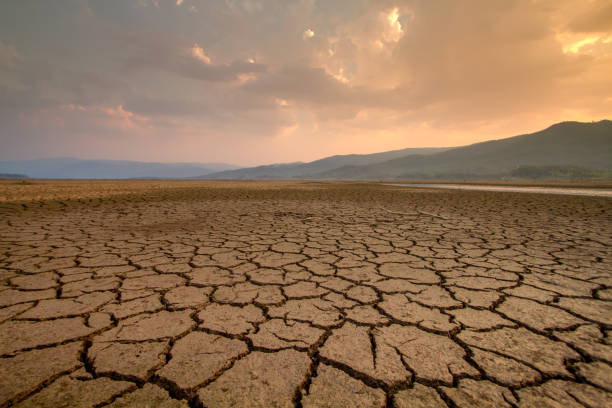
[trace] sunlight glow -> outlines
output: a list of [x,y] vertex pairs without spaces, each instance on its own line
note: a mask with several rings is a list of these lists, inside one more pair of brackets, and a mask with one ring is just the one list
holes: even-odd
[[387,17],[390,25],[396,32],[401,33],[403,30],[402,26],[399,20],[399,10],[396,6]]
[[306,29],[303,33],[303,38],[305,39],[314,37],[315,33],[314,31],[310,29]]
[[282,107],[286,107],[290,105],[289,104],[287,100],[280,98],[276,98],[275,101],[278,105]]
[[605,34],[597,34],[586,37],[581,38],[573,35],[563,33],[556,36],[561,43],[563,48],[563,52],[566,54],[570,53],[574,54],[583,53],[586,51],[583,48],[600,42],[604,44],[609,44],[612,40],[612,36],[610,35],[606,36]]
[[349,81],[349,79],[344,76],[344,68],[340,68],[337,74],[333,74],[332,76],[337,80],[343,83],[348,83]]
[[192,56],[197,59],[206,64],[210,64],[211,63],[211,59],[207,56],[202,48],[196,43],[195,42],[191,50],[192,52]]

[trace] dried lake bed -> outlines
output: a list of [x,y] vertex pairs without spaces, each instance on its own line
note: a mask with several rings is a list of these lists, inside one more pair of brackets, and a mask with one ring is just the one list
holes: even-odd
[[372,183],[152,181],[34,181],[0,181],[0,406],[141,407],[322,407],[475,407],[596,407],[612,405],[612,200],[606,197],[435,189],[430,186],[395,186]]

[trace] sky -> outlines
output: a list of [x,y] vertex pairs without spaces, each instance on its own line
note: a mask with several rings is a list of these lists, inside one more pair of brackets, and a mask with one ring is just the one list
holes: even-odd
[[334,154],[369,153],[405,148],[457,146],[533,132],[565,120],[589,121],[612,118],[612,1],[608,0],[80,0],[9,0],[0,2],[0,159],[8,160],[53,157],[95,158],[169,162],[225,162],[243,166],[282,162],[309,161]]

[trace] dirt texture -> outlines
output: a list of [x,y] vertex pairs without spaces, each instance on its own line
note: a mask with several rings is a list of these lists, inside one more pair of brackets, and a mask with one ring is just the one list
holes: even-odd
[[0,182],[0,407],[452,407],[612,407],[612,200],[607,198],[402,188],[369,183],[153,181],[33,182]]

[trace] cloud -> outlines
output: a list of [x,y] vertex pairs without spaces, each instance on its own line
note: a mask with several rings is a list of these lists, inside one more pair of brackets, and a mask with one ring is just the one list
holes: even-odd
[[272,72],[245,86],[247,90],[284,99],[312,105],[324,106],[347,104],[353,103],[352,89],[326,73],[324,69],[299,66],[287,66],[278,71]]
[[194,43],[194,44],[191,50],[192,50],[192,56],[198,60],[206,64],[211,64],[211,59],[205,54],[204,50],[200,47],[199,47],[197,43]]
[[396,42],[400,39],[403,33],[403,28],[401,23],[399,20],[400,15],[398,7],[394,7],[386,16],[389,24],[389,34],[386,36],[388,41],[392,41]]
[[210,64],[202,65],[196,65],[188,61],[178,61],[172,65],[171,69],[183,76],[204,81],[221,82],[226,82],[237,81],[242,82],[245,77],[255,78],[257,74],[261,73],[266,71],[266,67],[262,64],[250,63],[246,61],[237,60],[227,64],[214,65]]
[[597,1],[594,5],[592,4],[586,9],[581,10],[575,17],[570,20],[566,27],[569,31],[585,33],[612,31],[612,3],[605,1]]
[[315,32],[311,29],[307,29],[303,31],[302,37],[305,39],[311,38],[315,36]]
[[260,11],[264,8],[264,2],[255,0],[224,0],[227,7],[231,10],[237,12],[241,12],[252,13]]
[[187,40],[179,37],[167,36],[161,38],[151,37],[150,33],[143,32],[139,33],[130,33],[122,38],[122,42],[129,44],[133,51],[122,59],[122,69],[126,75],[131,75],[136,72],[149,71],[161,71],[187,78],[204,81],[215,82],[244,82],[245,76],[253,77],[266,71],[267,67],[262,64],[248,61],[249,58],[237,59],[222,63],[214,63],[207,53],[197,42],[188,45]]
[[0,40],[0,68],[15,68],[19,60],[21,60],[21,57],[15,48],[6,44]]
[[155,7],[155,8],[159,8],[159,0],[138,0],[136,4],[140,7],[147,7],[151,5]]
[[[612,32],[609,0],[473,0],[469,2],[398,0],[320,2],[316,1],[218,0],[197,3],[199,13],[185,12],[191,1],[82,2],[75,0],[58,6],[42,4],[34,9],[21,1],[0,4],[0,130],[4,155],[65,150],[75,155],[91,146],[109,153],[140,155],[132,158],[162,160],[165,152],[173,152],[175,160],[201,154],[219,155],[214,159],[250,163],[289,160],[304,160],[335,153],[364,152],[428,144],[452,145],[531,131],[565,119],[592,120],[612,115]],[[139,150],[137,140],[147,145]]]

